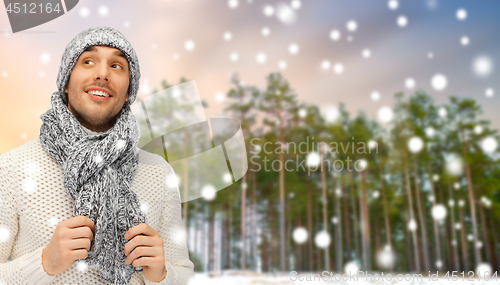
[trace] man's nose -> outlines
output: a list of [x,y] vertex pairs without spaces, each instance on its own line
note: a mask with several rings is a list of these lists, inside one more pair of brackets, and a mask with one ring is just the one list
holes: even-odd
[[97,71],[95,77],[96,80],[100,80],[109,81],[109,73],[108,66],[104,64],[101,64],[97,69]]

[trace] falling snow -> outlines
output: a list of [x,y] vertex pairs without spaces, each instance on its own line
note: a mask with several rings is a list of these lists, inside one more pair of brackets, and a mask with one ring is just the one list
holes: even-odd
[[233,9],[237,8],[239,4],[238,1],[239,0],[229,0],[228,2],[228,6],[232,9]]
[[412,137],[408,142],[408,147],[409,149],[412,153],[416,153],[420,152],[423,148],[424,144],[423,140],[419,137]]
[[494,89],[490,88],[488,88],[485,90],[485,94],[487,97],[491,97],[490,98],[494,96]]
[[390,122],[393,118],[394,115],[392,109],[389,107],[385,106],[381,108],[380,108],[378,112],[378,118],[381,122],[386,123]]
[[208,201],[212,201],[215,198],[216,194],[216,190],[214,186],[210,185],[205,185],[201,190],[202,195],[204,199]]
[[265,16],[270,17],[274,15],[274,11],[275,12],[273,7],[269,5],[267,5],[265,6],[263,11]]
[[342,74],[344,72],[344,68],[343,64],[339,63],[336,63],[333,67],[333,71],[337,74]]
[[368,49],[364,49],[362,52],[362,56],[365,58],[370,58],[371,56],[371,51]]
[[396,10],[398,8],[399,4],[397,0],[390,0],[389,2],[388,0],[388,5],[389,9],[394,10]]
[[445,76],[442,74],[437,74],[433,76],[431,82],[432,87],[437,91],[441,91],[445,89],[447,86],[448,82],[446,76]]
[[285,69],[287,68],[287,64],[286,61],[280,61],[278,65],[279,68],[281,69]]
[[357,22],[353,20],[351,20],[347,22],[346,27],[350,32],[353,32],[357,30],[358,26]]
[[496,139],[492,137],[487,137],[483,139],[480,144],[484,152],[488,154],[493,154],[496,150],[498,147],[498,143]]
[[46,53],[42,53],[40,57],[40,61],[45,64],[50,62],[51,56],[50,58],[50,54]]
[[317,247],[322,248],[327,248],[330,244],[331,240],[330,235],[328,232],[322,231],[318,233],[317,233],[314,240]]
[[88,7],[82,7],[79,11],[79,15],[83,18],[87,18],[90,14],[90,11]]
[[284,24],[289,25],[293,24],[296,20],[297,18],[295,10],[290,6],[284,3],[280,3],[277,7],[276,15],[278,19],[279,20]]
[[408,89],[413,89],[415,87],[416,83],[414,79],[412,78],[407,78],[405,81],[405,87]]
[[267,27],[263,27],[261,31],[261,34],[266,37],[269,36],[270,32],[270,29]]
[[238,53],[234,52],[230,54],[230,60],[234,62],[238,61],[239,60],[239,56]]
[[331,64],[330,61],[326,60],[324,60],[323,62],[322,60],[321,67],[324,70],[329,70],[331,68]]
[[299,228],[294,229],[293,234],[293,239],[296,243],[301,244],[307,241],[308,237],[308,233],[306,229],[302,227],[297,227]]
[[258,53],[256,56],[256,61],[260,64],[262,64],[266,62],[267,58],[265,54],[261,52],[262,53]]
[[299,51],[299,46],[296,44],[294,43],[290,45],[288,49],[289,53],[293,55],[297,54]]
[[222,178],[224,182],[228,183],[232,182],[232,178],[230,173],[225,173]]
[[108,15],[109,11],[108,7],[103,5],[104,6],[100,6],[98,12],[101,17],[104,17]]
[[398,26],[402,27],[406,27],[408,23],[408,20],[406,16],[400,16],[397,18],[397,22]]
[[291,6],[293,9],[297,9],[296,10],[301,8],[301,1],[299,0],[294,0],[291,2]]
[[468,15],[467,16],[467,11],[464,9],[459,9],[458,11],[457,9],[456,15],[457,19],[461,21],[465,20],[466,19]]
[[476,57],[473,63],[473,69],[476,75],[483,77],[487,76],[491,73],[493,68],[493,64],[491,60],[488,56],[483,56]]
[[330,33],[330,39],[334,41],[338,41],[341,37],[341,32],[337,30],[332,30]]
[[188,51],[192,51],[195,47],[195,43],[191,40],[187,40],[184,45],[185,49]]
[[470,41],[469,39],[470,38],[466,36],[462,36],[460,40],[460,43],[464,46],[468,46]]
[[232,38],[232,34],[229,32],[225,32],[223,35],[223,39],[226,41],[230,41]]

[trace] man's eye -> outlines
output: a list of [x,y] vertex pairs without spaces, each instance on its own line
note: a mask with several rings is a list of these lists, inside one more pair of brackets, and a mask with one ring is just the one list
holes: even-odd
[[116,66],[120,68],[121,70],[122,68],[122,67],[116,64],[111,65],[114,66]]
[[85,60],[84,63],[86,64],[88,62],[92,62],[93,64],[93,61],[91,60]]

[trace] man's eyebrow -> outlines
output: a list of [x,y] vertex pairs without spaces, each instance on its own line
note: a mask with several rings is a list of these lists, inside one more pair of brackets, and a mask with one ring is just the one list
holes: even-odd
[[93,52],[97,52],[97,48],[95,46],[91,46],[87,48],[83,51],[86,52],[86,51]]
[[122,51],[118,50],[116,51],[112,54],[117,55],[126,59],[127,59],[125,55],[124,55]]
[[[83,51],[86,52],[97,52],[97,48],[95,46],[91,46],[87,48]],[[125,55],[124,55],[122,51],[118,50],[114,52],[113,55],[116,55],[124,58],[127,59]]]

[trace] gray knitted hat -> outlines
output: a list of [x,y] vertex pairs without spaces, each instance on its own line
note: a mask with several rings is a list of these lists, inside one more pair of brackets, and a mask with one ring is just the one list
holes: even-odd
[[90,46],[107,46],[116,48],[123,52],[128,60],[129,68],[129,100],[131,105],[134,102],[139,88],[140,70],[137,55],[129,42],[120,32],[113,28],[107,27],[94,27],[86,30],[78,34],[75,38],[70,41],[65,50],[62,57],[57,80],[58,91],[62,92],[64,102],[67,103],[67,95],[64,91],[69,79],[74,66],[81,54]]

